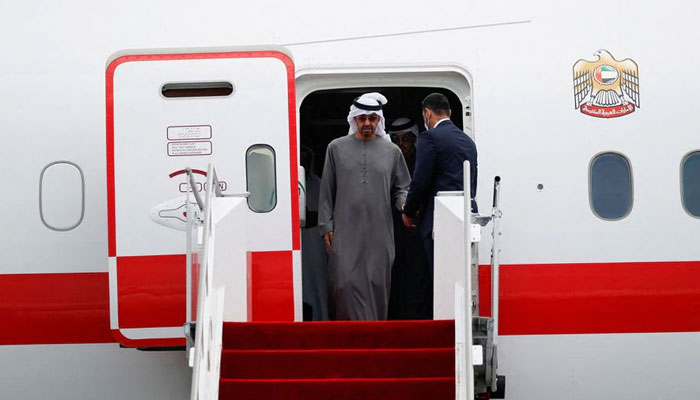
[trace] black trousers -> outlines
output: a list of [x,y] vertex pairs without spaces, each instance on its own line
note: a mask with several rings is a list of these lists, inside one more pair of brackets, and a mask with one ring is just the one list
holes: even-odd
[[433,304],[433,278],[430,261],[424,247],[420,233],[417,229],[406,228],[399,223],[394,225],[395,231],[395,260],[393,264],[388,319],[431,319]]

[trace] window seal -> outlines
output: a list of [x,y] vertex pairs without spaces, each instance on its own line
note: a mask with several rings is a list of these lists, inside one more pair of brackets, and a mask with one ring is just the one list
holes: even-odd
[[[70,161],[63,160],[59,160],[50,163],[41,170],[39,185],[39,212],[41,221],[48,229],[59,232],[64,232],[72,230],[78,227],[83,222],[85,211],[85,180],[83,171],[78,164]],[[81,183],[81,210],[80,217],[75,224],[64,227],[56,227],[51,225],[45,220],[43,210],[43,180],[46,170],[51,167],[60,164],[65,164],[70,165],[76,168],[80,175]]]

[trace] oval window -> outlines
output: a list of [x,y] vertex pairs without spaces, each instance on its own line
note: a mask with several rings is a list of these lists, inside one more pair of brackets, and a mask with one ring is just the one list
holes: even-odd
[[248,198],[248,204],[250,209],[256,212],[263,213],[271,211],[275,206],[277,201],[276,188],[275,155],[273,148],[267,145],[253,145],[246,151],[246,169],[247,189],[250,194]]
[[685,156],[681,166],[681,186],[682,202],[685,209],[688,213],[695,217],[700,217],[700,151],[695,151]]
[[82,221],[84,214],[84,174],[77,164],[67,161],[57,161],[49,164],[43,169],[40,176],[39,199],[40,217],[42,222],[47,228],[57,231],[67,231],[76,228]]
[[620,154],[611,152],[598,155],[591,161],[589,181],[590,201],[593,212],[599,217],[606,220],[617,220],[626,217],[631,211],[633,200],[632,174],[630,164],[627,158]]

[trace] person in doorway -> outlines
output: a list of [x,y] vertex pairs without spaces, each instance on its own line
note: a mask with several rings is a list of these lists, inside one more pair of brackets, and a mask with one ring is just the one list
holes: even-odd
[[[402,215],[400,211],[394,210],[394,219],[395,259],[392,269],[392,275],[388,319],[432,319],[432,309],[431,304],[432,293],[431,276],[428,262],[419,231],[415,229],[405,227],[402,222]],[[392,122],[388,132],[392,140],[400,149],[403,155],[411,176],[415,165],[416,148],[419,132],[417,125],[411,120],[407,118],[399,118]]]
[[447,97],[439,93],[432,93],[422,101],[422,112],[426,130],[421,136],[421,142],[416,154],[416,164],[402,217],[405,227],[413,227],[419,209],[424,209],[423,214],[418,222],[425,249],[430,263],[431,273],[433,272],[433,227],[434,197],[440,191],[463,191],[463,163],[466,159],[470,162],[471,207],[473,213],[478,211],[475,199],[477,180],[477,151],[474,141],[450,120],[451,111]]
[[329,286],[329,314],[339,320],[385,320],[387,316],[392,263],[394,259],[392,208],[400,209],[404,202],[410,179],[407,167],[399,149],[387,139],[382,108],[388,101],[380,93],[367,93],[353,100],[347,119],[350,126],[348,135],[334,140],[328,145],[321,183],[318,222],[329,256],[328,272]]
[[412,175],[415,165],[415,156],[416,144],[419,134],[418,126],[409,118],[397,118],[389,127],[389,134],[391,141],[399,147],[403,155],[410,173]]
[[301,229],[302,279],[302,292],[305,321],[311,320],[318,321],[328,319],[327,302],[327,254],[317,226],[317,217],[320,185],[321,179],[315,174],[315,155],[312,149],[302,144],[300,150],[300,163],[305,168],[306,216],[306,225]]

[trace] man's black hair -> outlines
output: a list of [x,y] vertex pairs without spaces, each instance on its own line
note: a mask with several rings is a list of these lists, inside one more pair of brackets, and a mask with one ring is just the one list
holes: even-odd
[[432,93],[426,96],[422,102],[422,108],[427,108],[439,115],[450,115],[450,109],[449,102],[446,96],[440,93]]

